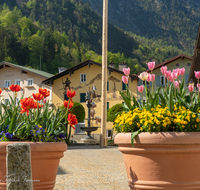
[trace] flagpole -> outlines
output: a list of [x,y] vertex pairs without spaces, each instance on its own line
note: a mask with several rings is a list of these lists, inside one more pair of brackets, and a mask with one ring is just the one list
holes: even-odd
[[106,132],[106,126],[107,108],[107,36],[108,18],[108,0],[103,0],[103,19],[102,38],[102,86],[101,111],[101,134],[100,143],[100,147],[103,148],[107,147]]

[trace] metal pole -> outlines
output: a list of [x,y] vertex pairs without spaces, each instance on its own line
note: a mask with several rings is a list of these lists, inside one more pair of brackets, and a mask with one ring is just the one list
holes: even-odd
[[106,126],[107,108],[107,38],[108,16],[108,0],[103,0],[103,21],[102,38],[102,92],[101,117],[101,132],[100,147],[103,148],[107,147],[106,132]]

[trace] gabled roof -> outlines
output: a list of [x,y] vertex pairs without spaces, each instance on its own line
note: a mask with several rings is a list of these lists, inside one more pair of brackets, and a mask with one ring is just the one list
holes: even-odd
[[198,31],[197,35],[197,38],[194,50],[193,58],[192,63],[190,70],[189,77],[187,82],[191,80],[192,79],[194,83],[197,83],[197,79],[195,77],[194,71],[200,71],[200,22],[199,25]]
[[[193,58],[189,56],[183,54],[179,54],[181,55],[178,55],[170,59],[155,66],[154,70],[155,70],[162,67],[163,66],[165,66],[170,63],[178,59],[182,58],[182,59],[186,58],[192,60]],[[150,72],[150,70],[148,69],[144,72]]]
[[18,65],[11,63],[9,63],[5,61],[4,61],[0,63],[0,69],[4,68],[5,67],[13,67],[18,69],[21,70],[22,73],[30,73],[46,78],[52,77],[54,75],[43,71],[42,71],[30,68],[23,66]]
[[[102,64],[96,62],[91,60],[87,60],[87,61],[81,63],[77,65],[62,72],[47,79],[43,81],[42,80],[42,84],[46,84],[48,85],[53,84],[53,81],[59,78],[68,74],[70,74],[70,75],[74,73],[74,71],[79,69],[87,65],[90,67],[90,65],[96,65],[102,67]],[[122,74],[124,74],[123,71],[121,71],[119,70],[108,66],[107,69],[108,67],[109,72],[114,72],[112,71]],[[130,74],[131,79],[133,80],[137,80],[137,76],[132,74]]]

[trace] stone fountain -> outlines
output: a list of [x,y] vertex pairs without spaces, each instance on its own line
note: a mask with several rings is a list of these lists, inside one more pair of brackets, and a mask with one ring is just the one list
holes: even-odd
[[[99,143],[98,140],[94,139],[91,135],[91,132],[95,131],[99,128],[97,127],[95,127],[91,126],[91,120],[97,120],[94,117],[95,114],[94,107],[96,107],[96,105],[93,101],[95,98],[100,97],[101,97],[101,95],[97,95],[95,92],[95,90],[97,90],[95,86],[93,84],[93,89],[91,92],[89,87],[88,90],[86,93],[86,98],[85,96],[86,102],[86,104],[88,108],[88,118],[86,119],[88,122],[88,126],[86,127],[80,127],[81,130],[86,132],[86,137],[80,140],[84,142],[84,143],[91,144],[95,144]],[[91,109],[92,107],[92,111]]]

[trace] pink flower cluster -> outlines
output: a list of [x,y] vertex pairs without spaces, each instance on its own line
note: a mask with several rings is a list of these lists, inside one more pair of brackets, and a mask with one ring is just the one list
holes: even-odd
[[123,71],[125,76],[122,76],[122,81],[125,83],[123,84],[128,84],[128,80],[130,73],[130,68],[129,67],[127,68],[123,68]]
[[162,66],[161,68],[161,72],[165,77],[166,78],[170,81],[173,82],[179,77],[177,76],[184,76],[185,72],[185,68],[180,69],[178,68],[173,70],[173,73],[171,70],[167,71],[167,66]]

